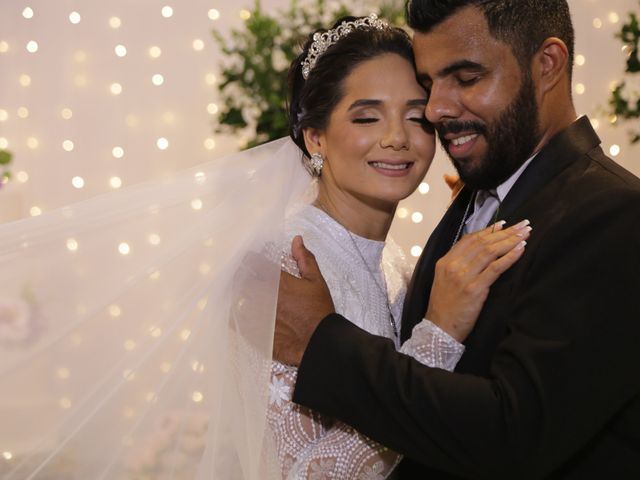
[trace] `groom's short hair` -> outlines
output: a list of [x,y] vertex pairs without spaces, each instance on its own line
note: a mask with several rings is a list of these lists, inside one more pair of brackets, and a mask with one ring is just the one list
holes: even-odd
[[473,6],[483,12],[492,35],[497,39],[509,45],[520,66],[528,71],[532,57],[546,39],[550,37],[557,37],[565,43],[569,52],[568,73],[571,80],[574,55],[574,32],[567,0],[408,0],[406,7],[407,24],[417,32],[426,33],[464,7]]

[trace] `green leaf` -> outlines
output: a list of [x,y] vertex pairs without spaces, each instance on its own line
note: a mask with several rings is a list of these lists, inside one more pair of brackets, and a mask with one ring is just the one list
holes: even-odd
[[7,165],[11,163],[12,159],[12,154],[9,152],[5,150],[0,150],[0,165]]

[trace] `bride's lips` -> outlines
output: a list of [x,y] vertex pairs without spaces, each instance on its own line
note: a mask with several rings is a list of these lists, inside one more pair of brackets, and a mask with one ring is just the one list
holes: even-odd
[[369,161],[368,164],[370,166],[380,174],[391,177],[402,177],[408,175],[414,163],[413,161],[382,160],[377,160],[375,161]]
[[480,137],[480,133],[472,132],[453,135],[447,135],[445,138],[446,144],[446,148],[451,157],[459,159],[469,156],[471,152],[477,143]]

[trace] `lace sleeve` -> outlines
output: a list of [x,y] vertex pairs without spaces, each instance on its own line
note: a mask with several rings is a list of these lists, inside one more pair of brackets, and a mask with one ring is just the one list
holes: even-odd
[[453,371],[465,350],[464,345],[458,342],[452,337],[429,320],[424,319],[414,327],[411,337],[402,345],[400,351],[414,358],[425,365],[450,371]]
[[322,439],[311,446],[290,470],[287,480],[326,480],[330,479],[351,480],[383,480],[389,475],[400,461],[402,456],[364,436],[348,425],[337,422]]
[[311,446],[326,435],[331,423],[328,419],[311,410],[296,404],[291,399],[297,375],[297,368],[273,361],[271,381],[269,388],[269,403],[267,415],[267,422],[274,439],[278,461],[284,478],[286,478],[290,470]]

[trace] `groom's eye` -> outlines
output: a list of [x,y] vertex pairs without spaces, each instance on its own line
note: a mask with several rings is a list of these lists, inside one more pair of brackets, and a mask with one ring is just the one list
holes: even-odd
[[468,86],[472,85],[477,82],[480,78],[480,76],[476,75],[462,75],[457,77],[457,82],[462,86]]

